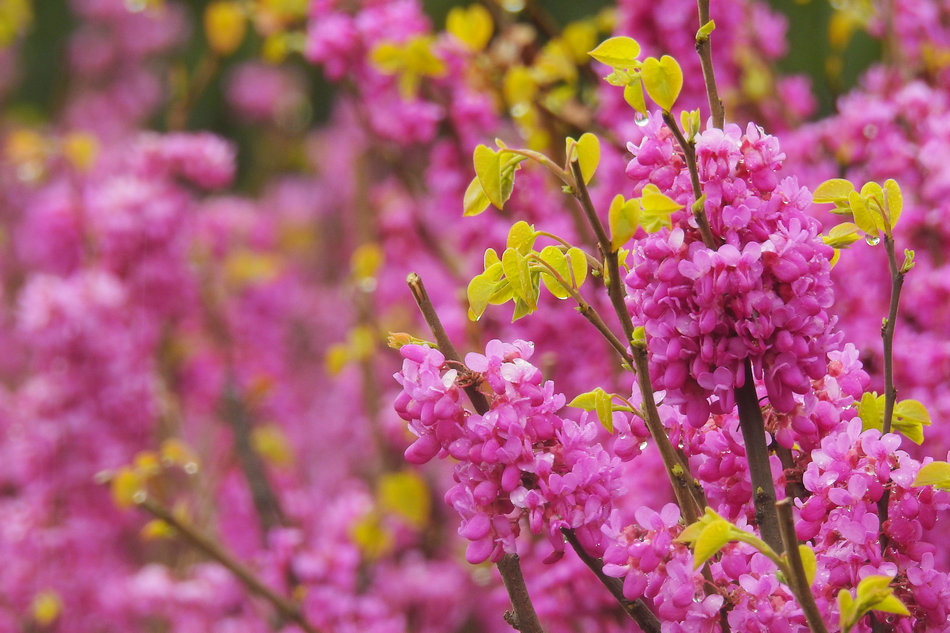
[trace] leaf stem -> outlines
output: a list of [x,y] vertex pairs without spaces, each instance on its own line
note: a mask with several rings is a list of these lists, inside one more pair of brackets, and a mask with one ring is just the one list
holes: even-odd
[[[526,588],[519,560],[518,554],[505,554],[497,565],[512,605],[512,611],[506,614],[506,621],[522,633],[544,633],[543,629]],[[430,330],[435,338],[440,350],[447,360],[462,362],[461,357],[449,338],[427,293],[421,277],[416,273],[410,273],[407,279],[408,286]],[[474,385],[469,385],[465,390],[476,412],[483,415],[489,411],[489,402],[483,393]]]
[[659,620],[646,603],[641,599],[630,601],[623,594],[623,583],[620,579],[608,576],[603,571],[603,560],[589,554],[579,542],[573,530],[562,527],[561,531],[567,541],[581,559],[607,589],[631,619],[633,619],[644,633],[660,633],[661,627]]
[[234,574],[249,590],[265,599],[285,618],[295,623],[307,633],[320,633],[317,629],[307,620],[296,603],[267,586],[246,566],[214,540],[186,522],[181,520],[166,508],[148,498],[137,505],[143,509],[172,527],[196,548],[218,562]]
[[803,610],[810,629],[815,633],[827,633],[827,629],[816,603],[805,572],[794,527],[791,500],[787,498],[775,503],[775,511],[787,561],[787,574],[789,585]]
[[735,397],[737,402],[740,427],[744,441],[752,486],[756,521],[763,540],[775,551],[781,551],[782,540],[775,511],[776,495],[770,464],[768,448],[766,442],[764,421],[755,388],[751,360],[745,359],[745,376],[743,386],[735,388]]

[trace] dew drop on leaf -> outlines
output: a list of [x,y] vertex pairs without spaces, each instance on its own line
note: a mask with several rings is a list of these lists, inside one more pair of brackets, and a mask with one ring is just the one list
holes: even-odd
[[881,240],[880,236],[876,236],[868,234],[865,237],[865,242],[871,246],[875,246],[879,244]]

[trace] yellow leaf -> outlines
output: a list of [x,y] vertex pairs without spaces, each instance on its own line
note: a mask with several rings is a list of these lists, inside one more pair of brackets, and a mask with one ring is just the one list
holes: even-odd
[[478,215],[484,211],[490,205],[490,201],[485,195],[477,176],[470,182],[465,192],[463,202],[463,216],[473,216]]
[[700,568],[705,562],[719,551],[724,546],[732,540],[731,533],[733,528],[729,522],[721,518],[706,525],[696,539],[694,547],[694,569]]
[[162,520],[158,519],[153,519],[145,524],[140,531],[140,537],[145,541],[164,539],[173,537],[175,532],[173,528],[169,524]]
[[625,85],[623,93],[624,100],[636,111],[645,115],[647,111],[645,99],[643,92],[643,86],[641,81],[638,77],[632,83]]
[[641,72],[645,89],[651,98],[663,111],[670,112],[681,90],[683,82],[683,74],[678,62],[671,56],[665,55],[658,60],[652,57],[645,60]]
[[859,228],[856,224],[849,222],[844,222],[833,227],[829,232],[827,236],[822,236],[824,243],[837,249],[848,247],[860,238],[859,232]]
[[207,5],[204,15],[205,36],[211,49],[218,55],[225,56],[233,54],[240,46],[244,38],[246,29],[246,18],[245,13],[240,2],[224,0],[217,0]]
[[114,503],[120,508],[125,509],[137,504],[139,502],[144,500],[145,492],[145,482],[141,475],[128,466],[120,468],[114,475],[111,481],[111,492]]
[[579,64],[584,63],[587,57],[587,52],[595,45],[597,37],[597,27],[590,20],[574,21],[565,26],[561,33],[561,37],[566,47],[570,51],[575,63]]
[[374,278],[383,263],[384,257],[383,252],[379,245],[375,243],[370,242],[361,245],[355,249],[350,258],[350,264],[353,275],[357,280],[364,280]]
[[664,226],[671,229],[672,224],[670,216],[674,211],[682,209],[684,205],[678,203],[660,192],[658,188],[651,183],[644,187],[640,201],[640,223],[647,232],[655,232]]
[[390,552],[394,544],[394,538],[392,532],[385,527],[377,513],[371,511],[352,524],[349,529],[349,535],[364,556],[371,560],[379,558]]
[[499,153],[484,145],[478,145],[474,151],[473,160],[477,178],[484,194],[491,203],[499,209],[503,209],[504,199],[502,195],[501,168]]
[[524,66],[518,65],[508,69],[504,76],[502,86],[503,93],[506,103],[510,106],[529,104],[533,101],[538,89],[538,85],[530,70]]
[[570,264],[570,269],[571,277],[569,281],[574,284],[575,288],[579,289],[582,285],[586,278],[588,267],[586,254],[580,249],[576,247],[572,247],[567,251],[566,256]]
[[45,627],[50,625],[58,619],[63,609],[62,601],[58,593],[52,589],[46,589],[35,596],[32,602],[30,610],[34,621],[41,627]]
[[583,179],[585,184],[589,183],[595,172],[599,163],[601,154],[599,138],[591,133],[585,133],[580,137],[576,143],[575,148],[577,158]]
[[813,584],[817,568],[817,561],[815,553],[809,546],[800,543],[799,548],[799,552],[806,578],[807,583],[809,587]]
[[527,255],[531,251],[537,235],[533,226],[524,221],[517,221],[510,229],[507,237],[506,248],[514,248],[523,255]]
[[825,181],[815,189],[813,196],[813,202],[817,204],[826,203],[833,203],[848,200],[850,194],[855,188],[853,184],[848,180],[836,178]]
[[608,223],[611,236],[611,249],[616,252],[621,246],[631,239],[638,229],[640,220],[640,203],[638,199],[625,200],[621,194],[617,194],[612,201],[609,208]]
[[614,68],[628,68],[636,64],[636,59],[640,53],[640,47],[636,40],[629,37],[619,36],[604,41],[588,54],[596,60]]
[[[557,273],[566,283],[570,284],[570,269],[566,256],[558,246],[548,245],[539,254],[539,258],[554,269]],[[547,272],[542,271],[541,276],[541,280],[551,293],[556,297],[560,299],[564,299],[570,296],[569,291],[554,276]]]
[[467,286],[467,296],[471,312],[475,320],[481,317],[488,305],[491,297],[495,291],[498,284],[497,280],[491,280],[483,274],[474,277]]
[[277,466],[286,466],[292,464],[294,460],[294,453],[289,441],[281,428],[273,424],[268,424],[254,428],[251,434],[251,443],[254,450],[266,461]]
[[490,12],[483,6],[476,3],[467,7],[455,7],[449,11],[446,22],[446,30],[462,42],[471,50],[476,52],[483,50],[491,39],[493,31],[493,22]]
[[854,219],[855,224],[865,233],[872,236],[878,236],[879,232],[874,219],[874,215],[868,208],[862,196],[856,191],[852,190],[849,195],[849,203]]
[[62,146],[62,152],[65,157],[74,167],[80,171],[87,171],[94,165],[99,154],[99,143],[96,137],[90,134],[82,132],[74,132],[69,134],[63,139]]
[[430,514],[430,493],[424,480],[415,471],[406,471],[385,474],[379,479],[377,494],[381,508],[385,511],[396,514],[407,520],[413,527],[420,528],[427,524]]
[[897,182],[892,179],[888,179],[884,184],[885,199],[887,204],[887,211],[890,224],[892,229],[895,227],[901,215],[903,202],[900,188]]
[[912,485],[916,487],[931,485],[942,489],[946,489],[950,488],[950,464],[942,461],[936,461],[927,464],[921,467]]

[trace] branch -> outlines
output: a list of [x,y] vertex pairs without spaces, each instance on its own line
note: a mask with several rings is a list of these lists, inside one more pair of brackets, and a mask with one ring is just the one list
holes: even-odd
[[573,530],[562,528],[561,532],[577,554],[617,601],[629,617],[633,619],[644,633],[660,633],[661,629],[660,623],[656,616],[646,604],[640,599],[633,601],[627,599],[623,594],[623,582],[619,579],[605,575],[603,571],[603,560],[590,555],[579,542]]
[[751,361],[746,358],[744,385],[735,389],[740,426],[745,446],[753,492],[756,522],[763,540],[775,551],[781,551],[782,540],[775,511],[776,495],[769,460],[769,454],[766,442],[764,421],[755,388],[752,370]]
[[180,519],[167,509],[147,497],[138,506],[171,526],[197,549],[218,562],[234,574],[249,590],[265,599],[285,618],[295,623],[307,633],[320,633],[307,620],[296,603],[265,585],[252,571],[214,540]]
[[[513,610],[510,614],[506,614],[506,621],[522,633],[544,633],[541,625],[526,588],[517,554],[505,554],[497,564],[511,602]],[[449,338],[428,295],[421,278],[417,273],[411,273],[406,279],[412,295],[437,343],[441,352],[447,359],[462,364],[462,359]],[[469,385],[465,390],[476,412],[483,415],[489,411],[489,402],[483,393],[474,385]]]
[[887,254],[892,284],[888,317],[882,329],[884,364],[885,396],[885,405],[882,434],[891,433],[893,413],[897,394],[893,373],[893,343],[900,297],[905,274],[897,265],[893,236],[884,235],[884,244]]
[[[724,108],[718,93],[712,60],[709,36],[697,39],[696,48],[700,58],[713,126],[721,129],[724,125]],[[709,9],[710,0],[697,0],[697,4],[700,28],[710,21]]]
[[827,633],[827,629],[816,603],[805,573],[799,549],[799,544],[795,533],[791,502],[788,498],[776,502],[774,507],[789,569],[789,585],[803,610],[807,621],[813,633]]
[[704,243],[711,250],[718,250],[717,241],[712,233],[702,202],[703,196],[696,159],[695,144],[685,138],[676,121],[670,112],[664,111],[663,118],[683,151],[691,181],[695,201],[691,209]]

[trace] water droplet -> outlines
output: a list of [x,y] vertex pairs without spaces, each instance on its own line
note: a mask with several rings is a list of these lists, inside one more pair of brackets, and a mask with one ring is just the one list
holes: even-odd
[[360,280],[359,285],[360,290],[367,293],[372,292],[376,289],[377,285],[377,280],[371,277],[367,277]]
[[881,237],[868,234],[865,237],[865,242],[871,246],[875,246],[879,244],[881,240]]
[[197,473],[199,469],[198,464],[194,462],[188,462],[183,466],[183,470],[189,475],[193,475]]
[[517,119],[522,117],[528,114],[530,110],[526,103],[521,102],[517,103],[510,108],[510,113],[513,118]]
[[639,112],[635,112],[634,117],[635,124],[641,127],[644,127],[649,124],[650,120],[647,115]]
[[872,139],[876,137],[878,133],[878,127],[873,124],[868,124],[864,126],[862,132],[864,137],[868,139]]
[[146,500],[147,496],[146,492],[143,490],[137,490],[132,496],[132,501],[137,504],[141,504]]

